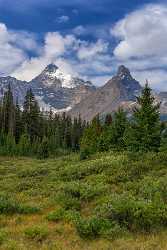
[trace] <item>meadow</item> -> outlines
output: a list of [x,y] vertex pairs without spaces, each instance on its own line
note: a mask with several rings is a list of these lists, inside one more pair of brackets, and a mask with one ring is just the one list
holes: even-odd
[[167,154],[163,153],[157,153],[137,154],[108,152],[108,153],[97,154],[86,160],[80,160],[78,154],[72,154],[53,159],[39,160],[31,158],[18,158],[0,157],[0,249],[5,250],[24,250],[28,249],[35,250],[39,249],[44,250],[98,250],[163,250],[167,249]]

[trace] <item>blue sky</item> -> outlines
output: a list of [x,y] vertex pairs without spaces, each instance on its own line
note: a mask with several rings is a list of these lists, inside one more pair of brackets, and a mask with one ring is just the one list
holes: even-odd
[[136,78],[143,84],[147,77],[154,89],[167,90],[166,81],[167,83],[167,36],[167,8],[166,1],[134,0],[125,1],[125,0],[42,0],[0,0],[0,75],[11,75],[23,80],[30,80],[35,76],[50,62],[55,62],[66,73],[70,73],[83,78],[92,80],[97,85],[103,85],[116,71],[119,64],[124,64],[128,66]]

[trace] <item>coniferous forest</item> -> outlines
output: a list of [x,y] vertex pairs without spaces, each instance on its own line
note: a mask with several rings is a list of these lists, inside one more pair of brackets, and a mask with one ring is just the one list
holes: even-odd
[[14,101],[12,93],[10,86],[8,86],[8,89],[3,98],[0,108],[0,154],[5,155],[36,156],[40,158],[47,158],[54,155],[72,151],[78,151],[79,149],[80,139],[83,133],[84,128],[86,127],[86,123],[82,121],[80,117],[72,120],[69,116],[64,113],[62,115],[54,114],[51,109],[50,112],[41,112],[38,104],[30,88],[29,91],[28,89],[25,99],[23,107],[19,107],[18,100]]
[[9,84],[8,89],[4,95],[0,108],[0,155],[6,155],[35,156],[39,158],[47,158],[53,156],[70,153],[71,152],[80,151],[80,155],[81,159],[85,159],[90,155],[97,152],[102,152],[110,150],[119,151],[147,152],[151,151],[156,152],[166,147],[167,129],[166,131],[165,123],[160,121],[160,115],[159,111],[160,103],[155,103],[155,99],[152,94],[150,88],[147,83],[142,92],[141,96],[137,97],[137,104],[133,111],[132,117],[128,117],[126,112],[121,107],[113,114],[108,114],[104,117],[96,116],[89,124],[80,117],[72,119],[67,113],[59,114],[54,114],[51,109],[50,112],[42,112],[39,107],[38,103],[31,89],[28,90],[24,101],[23,107],[19,106],[18,100],[14,101],[11,89]]

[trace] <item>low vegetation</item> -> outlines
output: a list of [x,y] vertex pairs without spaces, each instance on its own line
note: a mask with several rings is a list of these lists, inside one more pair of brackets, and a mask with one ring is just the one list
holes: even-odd
[[29,158],[0,158],[0,249],[77,249],[152,249],[165,249],[167,221],[167,190],[166,186],[167,176],[167,157],[166,152],[152,153],[136,153],[135,156],[128,153],[110,151],[106,153],[99,153],[92,156],[86,160],[80,160],[79,154],[73,154],[55,159],[45,160],[37,160]]

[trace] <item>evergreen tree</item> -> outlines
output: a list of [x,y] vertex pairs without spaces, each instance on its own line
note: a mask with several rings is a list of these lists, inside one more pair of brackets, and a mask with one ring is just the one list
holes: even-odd
[[29,156],[31,153],[31,145],[30,138],[28,134],[22,134],[19,141],[18,147],[18,151],[19,155],[24,156]]
[[22,116],[19,104],[18,105],[18,100],[16,101],[15,114],[15,127],[14,131],[15,139],[16,143],[18,143],[23,132],[23,129]]
[[98,146],[98,150],[101,151],[105,151],[110,149],[115,150],[121,150],[125,148],[124,139],[124,134],[127,123],[126,113],[124,112],[122,108],[119,108],[117,112],[115,112],[113,119],[113,120],[110,119],[112,118],[108,116],[107,121],[105,124],[103,131],[103,132],[99,138]]
[[10,85],[8,85],[8,90],[5,92],[3,100],[2,108],[1,112],[2,124],[2,129],[5,134],[11,133],[9,134],[13,135],[14,133],[14,109],[13,96]]
[[46,137],[44,137],[40,145],[39,144],[38,154],[38,158],[41,159],[45,159],[49,157],[49,150],[48,141]]
[[40,119],[40,110],[37,102],[33,93],[31,89],[29,89],[26,94],[24,103],[23,108],[23,120],[25,128],[25,132],[29,134],[31,142],[32,143],[35,139],[36,141],[36,137],[40,136],[41,132]]
[[160,147],[161,129],[160,117],[159,110],[160,104],[155,104],[155,98],[152,96],[150,86],[149,88],[148,83],[147,82],[144,88],[140,97],[137,97],[137,106],[134,110],[133,119],[129,126],[127,127],[124,139],[127,146],[127,149],[133,151],[140,151],[144,152],[151,151],[158,151],[159,147]]
[[98,141],[100,136],[102,132],[102,127],[100,122],[99,115],[97,115],[92,121],[90,125],[85,130],[83,134],[83,136],[81,140],[81,151],[86,150],[87,152],[94,153],[98,150]]

